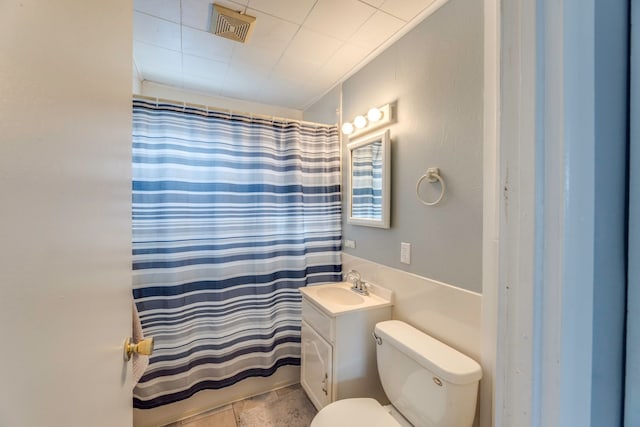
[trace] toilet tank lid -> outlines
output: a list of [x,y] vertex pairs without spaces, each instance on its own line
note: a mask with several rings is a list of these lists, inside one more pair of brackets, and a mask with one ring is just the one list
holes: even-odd
[[445,381],[455,384],[468,384],[480,380],[482,376],[482,371],[480,366],[476,361],[408,324],[397,320],[378,322],[375,327],[376,334],[384,340],[389,340],[398,350],[403,352],[425,368]]

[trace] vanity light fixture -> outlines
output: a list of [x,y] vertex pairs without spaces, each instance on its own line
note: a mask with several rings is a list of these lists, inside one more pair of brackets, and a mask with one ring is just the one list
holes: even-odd
[[344,134],[349,135],[353,133],[355,129],[353,124],[349,122],[345,122],[342,126],[342,131]]
[[374,107],[368,110],[367,117],[370,122],[376,122],[382,119],[383,115],[381,109]]
[[341,128],[343,133],[351,138],[364,134],[395,122],[395,103],[390,103],[379,107],[374,107],[369,109],[366,115],[358,115],[350,122],[344,122]]
[[354,118],[353,123],[357,129],[361,129],[365,127],[367,124],[367,120],[363,115],[359,115]]

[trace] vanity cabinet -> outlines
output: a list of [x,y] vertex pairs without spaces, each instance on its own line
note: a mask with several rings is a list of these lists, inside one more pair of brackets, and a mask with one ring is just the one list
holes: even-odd
[[375,304],[365,308],[353,308],[335,312],[326,309],[302,290],[302,324],[301,339],[302,343],[301,368],[301,385],[318,411],[331,402],[342,399],[356,397],[373,397],[382,403],[388,402],[381,386],[377,369],[375,341],[372,336],[375,324],[391,318],[391,302]]
[[331,387],[333,382],[333,347],[311,327],[303,320],[301,332],[302,354],[301,359],[301,384],[316,407],[319,409],[332,402],[332,391]]

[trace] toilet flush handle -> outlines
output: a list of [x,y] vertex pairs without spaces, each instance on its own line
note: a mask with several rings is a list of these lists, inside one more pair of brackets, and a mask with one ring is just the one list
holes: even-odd
[[372,337],[373,337],[377,344],[377,345],[381,345],[382,344],[382,340],[381,337],[377,336],[375,333],[375,331],[372,332]]

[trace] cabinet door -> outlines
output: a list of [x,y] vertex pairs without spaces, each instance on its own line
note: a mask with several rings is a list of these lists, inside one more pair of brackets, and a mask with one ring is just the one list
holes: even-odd
[[302,349],[301,372],[301,384],[311,400],[318,410],[332,402],[332,363],[333,351],[332,346],[303,320],[301,333]]

